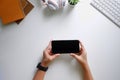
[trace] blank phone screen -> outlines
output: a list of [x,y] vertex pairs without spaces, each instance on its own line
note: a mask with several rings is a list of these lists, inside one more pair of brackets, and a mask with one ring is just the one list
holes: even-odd
[[79,41],[77,40],[55,40],[53,41],[52,42],[52,53],[78,53],[79,51]]

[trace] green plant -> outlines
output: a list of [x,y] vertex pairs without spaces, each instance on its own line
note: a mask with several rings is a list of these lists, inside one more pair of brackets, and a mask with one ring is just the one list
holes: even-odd
[[69,4],[71,5],[75,5],[80,1],[78,0],[68,0]]

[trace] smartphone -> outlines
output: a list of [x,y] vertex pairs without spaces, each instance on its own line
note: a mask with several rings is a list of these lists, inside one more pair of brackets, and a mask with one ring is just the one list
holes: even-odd
[[80,51],[79,48],[79,40],[53,40],[52,43],[52,53],[55,53],[53,54],[58,53],[78,53]]

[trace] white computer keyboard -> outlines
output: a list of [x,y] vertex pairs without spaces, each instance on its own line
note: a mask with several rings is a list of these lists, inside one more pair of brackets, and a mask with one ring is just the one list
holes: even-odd
[[120,0],[92,0],[91,3],[92,6],[94,7],[103,14],[114,23],[118,26],[120,27]]

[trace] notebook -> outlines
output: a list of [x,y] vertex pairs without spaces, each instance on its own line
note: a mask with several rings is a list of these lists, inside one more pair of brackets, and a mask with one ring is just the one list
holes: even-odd
[[3,24],[8,24],[8,23],[16,21],[25,17],[25,15],[23,11],[22,12],[22,8],[20,0],[0,0],[0,16],[2,19]]
[[13,22],[15,22],[19,24],[25,17],[33,8],[34,7],[29,1],[25,0],[0,0],[0,18],[2,18],[2,20],[3,24],[7,24]]
[[[21,0],[22,5],[22,9],[25,15],[26,16],[34,7],[29,1],[25,0]],[[24,19],[19,19],[21,20],[17,20],[16,23],[18,24]]]

